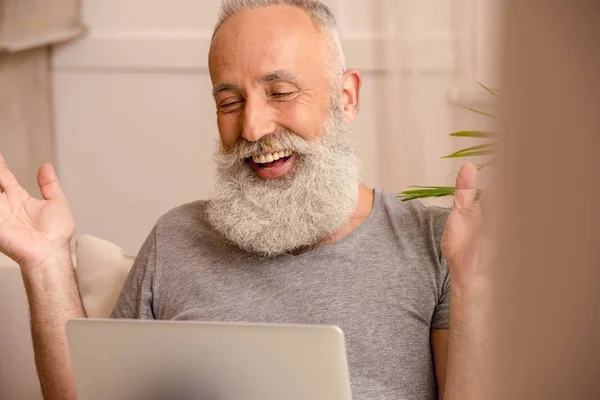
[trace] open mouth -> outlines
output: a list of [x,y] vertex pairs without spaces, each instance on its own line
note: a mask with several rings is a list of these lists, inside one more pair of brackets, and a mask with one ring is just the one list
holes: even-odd
[[273,152],[266,154],[257,155],[246,159],[246,161],[254,170],[258,176],[263,179],[272,179],[282,177],[294,169],[296,154],[291,150],[281,150],[283,151]]
[[263,169],[274,169],[283,165],[289,160],[293,153],[291,150],[282,150],[284,151],[275,152],[267,154],[256,155],[252,157],[252,160],[257,167]]

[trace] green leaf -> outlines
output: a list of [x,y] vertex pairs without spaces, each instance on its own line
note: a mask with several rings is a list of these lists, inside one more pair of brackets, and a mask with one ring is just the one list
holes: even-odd
[[498,149],[491,149],[487,150],[483,150],[470,152],[460,153],[462,154],[451,155],[443,157],[441,157],[445,159],[454,158],[459,158],[474,157],[485,156],[494,154],[498,153]]
[[[401,199],[401,201],[409,201],[417,199],[432,198],[437,198],[442,197],[451,196],[455,194],[455,187],[420,187],[424,189],[404,191],[399,193],[398,195]],[[477,196],[479,196],[484,192],[478,188],[477,192]]]
[[489,166],[493,166],[497,165],[498,160],[496,159],[493,160],[487,163],[476,165],[478,170],[478,171]]
[[[490,166],[494,166],[496,165],[498,160],[496,159],[493,160],[487,163],[481,164],[476,164],[478,171],[486,167]],[[447,178],[448,178],[454,175],[457,175],[459,171],[458,170],[444,177]]]
[[402,192],[409,195],[417,195],[423,193],[431,193],[435,192],[444,193],[448,192],[451,188],[443,189],[435,189],[431,188],[433,189],[423,189],[409,190]]
[[453,187],[438,187],[416,186],[412,186],[420,189],[404,191],[398,194],[402,201],[407,201],[424,198],[435,198],[449,196],[454,194],[455,188]]
[[[409,186],[414,189],[404,191],[397,194],[403,202],[417,199],[436,198],[455,195],[455,187],[441,186]],[[492,142],[463,149],[441,158],[453,158],[482,156],[499,153],[499,143],[497,140]],[[459,131],[450,134],[450,136],[457,137],[465,137],[481,139],[499,139],[500,135],[496,132],[469,130]],[[487,112],[479,110],[466,106],[461,106],[465,109],[485,116],[496,120],[499,118]],[[500,90],[490,88],[479,82],[476,83],[493,96],[500,99]],[[498,157],[486,163],[477,165],[478,170],[498,164]],[[476,199],[484,192],[478,188]]]
[[466,157],[479,156],[493,154],[497,153],[500,150],[498,149],[499,143],[487,143],[480,145],[471,147],[463,149],[449,155],[442,157],[443,158],[453,158]]
[[431,189],[438,189],[440,190],[453,189],[453,187],[445,186],[424,186],[418,185],[420,186],[414,185],[412,185],[408,187],[410,187],[414,188]]
[[483,84],[481,82],[477,81],[477,84],[487,91],[489,93],[492,95],[497,98],[500,98],[499,91],[500,90],[489,88]]
[[462,106],[464,109],[480,114],[496,120],[499,118],[495,116],[486,112],[480,110],[474,109],[470,107],[466,106]]
[[[430,198],[437,198],[450,196],[454,195],[455,191],[455,187],[440,187],[418,186],[410,186],[413,187],[420,188],[422,189],[404,191],[397,194],[403,202],[408,201],[419,199]],[[482,190],[478,189],[477,192],[477,198],[484,192]]]
[[495,132],[477,131],[459,131],[457,132],[451,133],[450,136],[457,137],[482,138],[499,138],[499,134]]

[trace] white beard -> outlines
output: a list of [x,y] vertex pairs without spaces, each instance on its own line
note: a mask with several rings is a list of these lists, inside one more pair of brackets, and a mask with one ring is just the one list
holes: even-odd
[[294,170],[280,178],[264,180],[258,177],[251,167],[245,162],[246,158],[260,153],[271,138],[264,138],[257,142],[249,142],[243,139],[232,149],[224,149],[221,145],[215,156],[217,178],[215,194],[207,205],[208,220],[212,227],[235,245],[260,257],[271,257],[315,246],[349,221],[357,206],[360,169],[349,127],[345,120],[339,105],[334,105],[330,116],[323,125],[321,135],[315,141],[306,141],[289,131],[281,131],[275,137],[282,149],[292,149],[296,154]]

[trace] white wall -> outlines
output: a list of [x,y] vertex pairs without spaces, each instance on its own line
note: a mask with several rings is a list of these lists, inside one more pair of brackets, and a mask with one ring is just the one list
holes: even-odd
[[[84,40],[55,49],[53,64],[57,167],[75,214],[79,234],[90,233],[117,242],[130,252],[136,252],[159,215],[182,203],[209,196],[213,183],[211,158],[217,137],[214,107],[207,68],[207,54],[212,27],[216,19],[219,0],[83,0],[83,19],[91,30]],[[472,98],[472,82],[480,72],[483,58],[478,25],[484,0],[327,0],[338,17],[349,67],[361,69],[364,76],[361,114],[353,129],[367,184],[400,191],[410,184],[439,184],[457,165],[438,158],[457,145],[445,135],[471,119],[460,116],[453,102]]]

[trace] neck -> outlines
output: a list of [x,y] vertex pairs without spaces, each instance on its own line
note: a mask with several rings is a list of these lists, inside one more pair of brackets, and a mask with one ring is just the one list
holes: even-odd
[[327,238],[321,242],[321,245],[337,242],[345,237],[361,225],[370,214],[373,208],[374,200],[374,191],[361,183],[358,188],[359,196],[357,206],[351,218],[348,222]]

